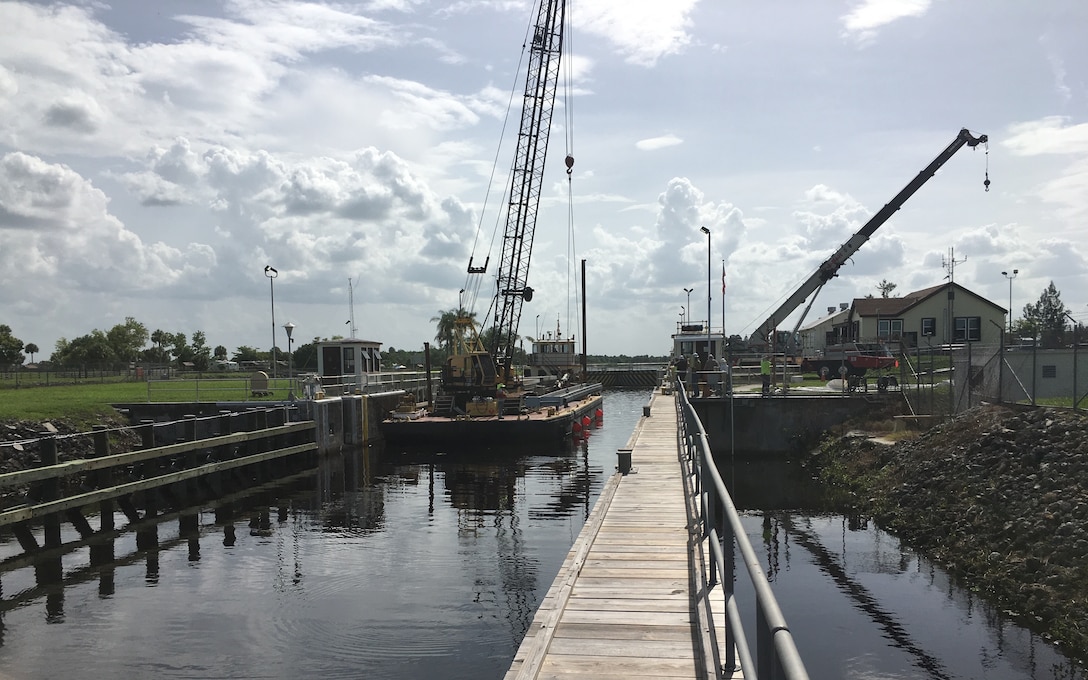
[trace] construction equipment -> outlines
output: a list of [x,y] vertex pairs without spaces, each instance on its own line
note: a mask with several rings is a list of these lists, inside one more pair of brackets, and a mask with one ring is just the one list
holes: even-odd
[[[511,381],[512,355],[524,302],[531,301],[533,290],[527,282],[537,215],[562,51],[566,0],[541,0],[530,48],[530,56],[523,100],[521,123],[510,187],[500,266],[496,281],[499,303],[490,350],[504,383]],[[567,172],[571,172],[574,157],[566,156]]]
[[[830,256],[767,319],[758,326],[748,339],[748,346],[759,351],[790,351],[790,347],[780,347],[781,337],[771,338],[779,323],[792,313],[810,296],[815,300],[815,294],[832,278],[837,276],[839,270],[879,228],[959,150],[964,146],[974,147],[988,143],[988,135],[973,136],[965,127],[946,148],[891,200]],[[812,303],[811,301],[796,324],[794,333],[784,339],[791,343]],[[987,173],[984,185],[988,192],[990,181]]]
[[[499,385],[513,383],[512,360],[523,304],[532,300],[533,290],[527,282],[563,46],[563,36],[566,18],[566,0],[539,0],[537,16],[529,45],[529,61],[523,97],[521,119],[509,190],[500,266],[496,276],[496,309],[492,331],[486,347],[470,318],[459,319],[457,333],[459,340],[454,355],[449,358],[443,374],[443,392],[457,394],[454,401],[459,407],[473,397],[495,393]],[[483,266],[474,266],[470,258],[468,269],[470,275],[486,274],[489,258]],[[569,155],[565,159],[568,177],[572,171],[573,157]]]

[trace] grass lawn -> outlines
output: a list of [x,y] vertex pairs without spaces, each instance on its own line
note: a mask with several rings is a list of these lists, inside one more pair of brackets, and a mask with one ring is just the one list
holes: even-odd
[[94,425],[104,417],[116,416],[116,411],[110,406],[115,403],[160,402],[265,401],[286,398],[288,387],[287,379],[269,381],[274,395],[260,399],[253,399],[248,393],[248,382],[244,379],[187,379],[181,380],[93,383],[0,389],[0,420],[20,420],[41,421],[62,418]]

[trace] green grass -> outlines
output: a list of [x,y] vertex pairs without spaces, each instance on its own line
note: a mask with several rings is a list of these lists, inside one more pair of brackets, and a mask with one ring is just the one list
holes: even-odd
[[247,379],[183,379],[158,381],[87,383],[66,385],[38,386],[0,389],[0,420],[20,420],[39,421],[64,418],[82,423],[94,423],[106,416],[117,415],[111,404],[119,403],[166,402],[263,401],[287,398],[288,380],[282,379],[269,381],[273,396],[257,399],[249,396]]

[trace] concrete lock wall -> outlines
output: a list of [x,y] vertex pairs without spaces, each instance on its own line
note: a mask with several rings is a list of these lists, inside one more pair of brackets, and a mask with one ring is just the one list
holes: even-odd
[[341,452],[344,447],[360,446],[381,439],[381,431],[378,425],[386,412],[395,408],[402,395],[400,391],[375,395],[348,395],[304,402],[302,417],[315,420],[319,454],[332,454]]
[[727,456],[731,454],[742,456],[792,455],[811,448],[827,433],[838,433],[846,422],[855,418],[872,417],[882,411],[892,414],[899,412],[900,396],[895,394],[839,398],[793,396],[786,398],[744,398],[717,400],[703,400],[694,402],[695,410],[703,423],[715,456]]

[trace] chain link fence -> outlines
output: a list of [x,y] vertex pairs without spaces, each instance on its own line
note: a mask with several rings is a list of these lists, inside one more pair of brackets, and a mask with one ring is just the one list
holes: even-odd
[[954,412],[960,412],[984,402],[995,403],[1013,403],[1067,407],[1076,410],[1085,406],[1088,390],[1088,347],[1071,346],[1045,350],[1034,344],[1013,346],[970,343],[954,352],[955,384]]

